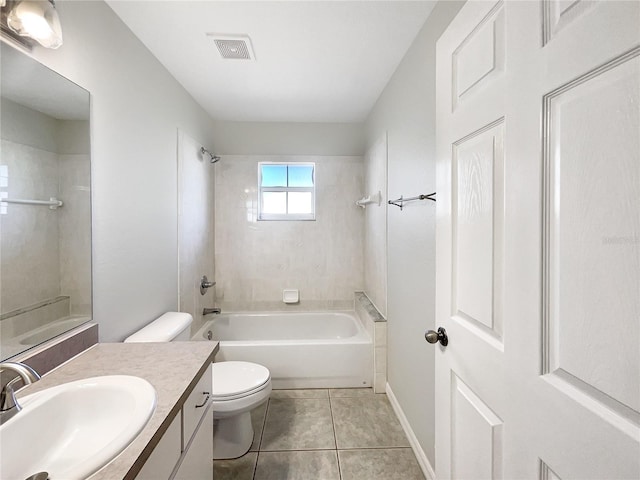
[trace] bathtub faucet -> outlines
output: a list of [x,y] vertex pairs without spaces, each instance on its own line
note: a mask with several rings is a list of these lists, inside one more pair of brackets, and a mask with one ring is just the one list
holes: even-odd
[[221,309],[217,307],[213,307],[215,308],[204,308],[203,311],[203,315],[214,314],[219,314],[221,313]]

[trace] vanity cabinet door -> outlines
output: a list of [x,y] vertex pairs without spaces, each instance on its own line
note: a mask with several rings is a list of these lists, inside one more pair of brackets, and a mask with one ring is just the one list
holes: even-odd
[[136,480],[204,480],[213,478],[213,411],[210,398],[212,383],[212,369],[211,363],[183,405],[181,412],[177,415],[136,478]]
[[175,474],[174,480],[191,480],[195,479],[202,480],[213,479],[213,460],[212,456],[213,442],[213,409],[210,402],[209,402],[205,413],[190,443],[186,445],[186,449],[182,461]]
[[184,452],[188,444],[203,416],[210,401],[212,389],[212,365],[210,364],[208,368],[198,382],[189,396],[186,400],[183,407],[183,437],[184,441],[183,448]]
[[165,433],[136,477],[136,480],[160,480],[169,479],[180,457],[181,451],[181,415],[178,413]]

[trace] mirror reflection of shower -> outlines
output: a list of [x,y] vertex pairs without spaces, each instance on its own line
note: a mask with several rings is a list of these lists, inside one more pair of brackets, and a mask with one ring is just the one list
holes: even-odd
[[90,94],[91,93],[3,41],[0,46],[0,111],[0,255],[0,362],[68,331],[92,319],[91,222],[91,189]]
[[214,164],[220,160],[220,156],[217,156],[213,154],[203,147],[201,147],[201,154],[204,156],[208,156],[210,159],[210,163]]

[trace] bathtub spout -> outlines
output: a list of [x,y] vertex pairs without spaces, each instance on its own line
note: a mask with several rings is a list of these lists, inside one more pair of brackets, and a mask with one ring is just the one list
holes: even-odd
[[214,314],[219,314],[221,313],[221,309],[216,307],[212,308],[204,308],[203,311],[203,315]]

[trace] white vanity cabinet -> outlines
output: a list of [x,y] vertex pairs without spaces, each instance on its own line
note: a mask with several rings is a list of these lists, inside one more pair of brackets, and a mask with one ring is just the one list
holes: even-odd
[[138,474],[136,480],[174,480],[213,479],[212,451],[213,447],[213,412],[211,406],[210,396],[212,389],[212,368],[210,364],[209,367],[186,400],[182,407]]
[[173,476],[174,480],[212,479],[213,475],[212,451],[213,447],[213,410],[209,402],[207,412],[202,419],[202,423],[196,430],[189,445],[183,455],[182,460]]

